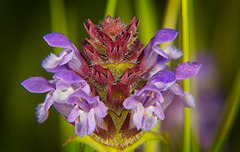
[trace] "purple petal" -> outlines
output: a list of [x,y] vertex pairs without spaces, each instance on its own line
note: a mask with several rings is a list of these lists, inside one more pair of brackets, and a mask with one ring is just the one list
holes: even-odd
[[73,51],[69,52],[68,54],[64,55],[62,59],[59,64],[59,65],[63,65],[68,63],[73,57],[74,53]]
[[[163,96],[162,95],[158,89],[155,85],[147,85],[143,87],[140,91],[136,90],[135,89],[135,93],[137,96],[141,96],[142,93],[146,91],[147,91],[148,94],[149,92],[150,91],[151,91],[155,93],[154,96],[154,98],[157,98],[157,101],[162,103],[163,102],[164,102]],[[152,104],[150,103],[144,103],[147,105]],[[146,95],[145,93],[144,95]]]
[[169,59],[168,55],[164,52],[163,52],[159,46],[153,46],[153,48],[152,48],[154,52],[156,52],[161,58],[159,59],[163,62],[167,62]]
[[84,72],[82,70],[82,60],[83,60],[78,50],[75,50],[74,52],[74,56],[73,54],[72,59],[68,62],[68,66],[71,67],[69,68],[75,71],[79,72],[79,73],[84,75]]
[[79,87],[83,87],[80,89],[83,90],[86,94],[90,94],[91,90],[89,84],[88,86],[87,82],[83,83],[78,83]]
[[75,121],[75,132],[78,136],[82,137],[86,135],[87,133],[88,128],[87,115],[86,114],[82,114],[80,117],[80,121],[78,120]]
[[107,130],[107,127],[103,119],[104,118],[102,118],[95,114],[95,117],[96,125],[101,128]]
[[162,63],[162,62],[158,60],[158,61],[150,71],[149,71],[144,75],[141,77],[145,80],[148,80],[155,74],[159,71],[163,70],[168,69],[168,66],[164,63]]
[[164,120],[165,118],[164,112],[161,105],[160,104],[156,104],[154,107],[154,112],[157,117],[161,120]]
[[176,81],[176,78],[174,72],[173,72],[169,70],[162,70],[158,72],[154,75],[152,77],[150,80],[151,83],[161,82],[166,83],[170,83]]
[[170,89],[170,91],[177,95],[181,96],[185,96],[185,94],[181,87],[177,84],[174,84]]
[[172,41],[177,37],[178,33],[176,30],[170,29],[161,29],[157,31],[154,37],[155,38],[154,41],[154,45],[156,45],[161,44],[165,42]]
[[59,72],[54,74],[53,78],[56,79],[60,79],[65,81],[69,83],[75,83],[83,81],[85,81],[74,72],[70,70],[63,70]]
[[103,102],[98,102],[98,104],[94,109],[95,115],[96,113],[99,117],[103,118],[107,115],[107,111],[108,109]]
[[95,116],[93,110],[91,110],[87,115],[87,124],[88,128],[87,129],[87,134],[89,135],[93,133],[95,129],[96,125]]
[[150,91],[155,92],[159,94],[160,94],[160,93],[157,87],[153,85],[148,85],[144,86],[141,90],[136,93],[138,94],[134,93],[138,96],[143,92],[146,91]]
[[47,72],[54,73],[61,71],[65,69],[69,69],[70,68],[66,65],[61,65],[63,66],[58,66],[54,68],[51,69],[50,67],[49,69],[47,68],[42,66]]
[[73,48],[73,44],[64,34],[60,33],[50,33],[48,34],[47,34],[43,36],[44,40],[48,43],[49,46],[56,47],[67,48],[71,49]]
[[77,119],[80,114],[80,112],[77,104],[72,110],[69,115],[67,119],[68,122],[73,122]]
[[140,103],[135,99],[136,95],[133,95],[129,97],[124,100],[123,105],[126,109],[131,109],[135,107]]
[[80,89],[79,89],[76,91],[71,95],[69,96],[72,97],[76,97],[85,99],[87,102],[92,103],[90,104],[97,103],[99,100],[99,96],[95,96],[93,97],[88,95],[87,93]]
[[48,110],[44,110],[44,105],[46,104],[42,103],[40,105],[39,103],[37,107],[36,108],[36,115],[38,119],[38,121],[37,119],[38,123],[42,123],[48,118],[49,112]]
[[[158,54],[156,52],[152,51],[151,47],[150,49],[146,49],[144,50],[145,56],[144,57],[145,67],[144,71],[146,71],[146,72],[150,70],[154,65],[155,64],[156,64],[158,58]],[[148,53],[149,53],[149,55],[145,54]]]
[[46,96],[44,103],[45,105],[44,104],[44,108],[45,112],[47,110],[49,110],[49,109],[52,105],[54,102],[54,100],[52,96],[52,93],[48,93]]
[[140,105],[136,107],[138,108],[134,108],[132,111],[133,117],[132,115],[133,121],[138,130],[142,128],[142,124],[144,111],[144,106],[143,108],[142,104],[138,104]]
[[186,62],[181,64],[180,64],[176,67],[174,71],[176,75],[176,79],[178,80],[182,80],[192,77],[197,74],[201,67],[201,65],[196,63]]
[[153,77],[149,80],[148,84],[150,85],[151,84],[155,85],[158,89],[162,90],[166,90],[168,87],[172,86],[173,83],[175,83],[176,79],[174,72],[173,72],[169,70],[163,70],[156,73],[156,74],[152,76]]
[[156,124],[157,122],[157,117],[155,116],[153,116],[153,112],[154,108],[155,107],[151,106],[145,109],[144,116],[142,122],[142,128],[146,131],[153,128]]
[[61,90],[66,90],[71,87],[71,85],[65,81],[61,80],[57,80],[56,85],[56,89]]
[[53,105],[56,110],[60,113],[66,117],[68,117],[70,113],[74,107],[73,105],[68,104],[64,103],[60,103],[54,102]]
[[168,90],[162,92],[164,99],[164,101],[161,105],[163,109],[163,111],[165,111],[167,107],[171,104],[174,99],[175,95],[172,91]]
[[45,58],[42,62],[42,66],[46,71],[55,73],[56,72],[60,71],[64,69],[70,69],[67,66],[67,65],[62,64],[63,60],[65,61],[65,56],[68,56],[68,54],[72,54],[72,50],[70,49],[64,49],[64,50],[60,52],[58,56],[57,56],[54,54],[50,53],[50,55]]
[[41,77],[32,77],[30,78],[29,78],[25,80],[21,83],[22,86],[30,92],[35,93],[44,93],[54,89],[48,81],[48,80],[45,79]]

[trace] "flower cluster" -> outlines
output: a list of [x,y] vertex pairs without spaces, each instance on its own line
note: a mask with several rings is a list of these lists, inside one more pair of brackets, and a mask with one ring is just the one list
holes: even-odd
[[47,93],[45,101],[37,106],[36,111],[39,124],[47,120],[49,108],[53,105],[55,109],[65,117],[67,121],[75,126],[75,133],[81,137],[88,135],[100,142],[111,145],[110,140],[114,141],[118,139],[129,140],[154,127],[158,119],[162,120],[165,118],[164,111],[173,100],[175,95],[181,96],[186,107],[195,107],[195,102],[193,96],[187,92],[184,92],[181,87],[177,84],[177,80],[183,80],[194,76],[200,70],[200,64],[188,62],[177,65],[173,71],[169,70],[167,63],[171,59],[176,60],[184,54],[174,46],[168,46],[163,50],[158,46],[164,42],[173,41],[179,33],[172,29],[160,29],[145,47],[140,41],[136,33],[139,22],[134,18],[128,26],[122,23],[119,18],[114,19],[108,15],[100,24],[95,25],[89,20],[87,20],[88,25],[84,25],[86,30],[90,37],[85,39],[82,43],[84,54],[80,53],[71,41],[64,35],[60,33],[51,33],[44,36],[44,39],[50,46],[64,48],[57,56],[52,53],[42,61],[42,67],[48,72],[54,73],[52,80],[47,80],[41,77],[32,77],[20,83],[30,92],[35,93]]

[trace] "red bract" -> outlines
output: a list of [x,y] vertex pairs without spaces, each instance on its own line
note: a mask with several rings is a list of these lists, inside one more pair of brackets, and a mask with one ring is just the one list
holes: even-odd
[[90,38],[86,38],[82,43],[82,47],[86,56],[86,60],[89,64],[90,74],[91,75],[88,80],[95,88],[98,94],[102,99],[106,99],[105,101],[109,108],[120,113],[123,108],[122,104],[125,99],[129,96],[129,91],[137,87],[137,82],[141,80],[139,75],[143,75],[141,69],[144,69],[144,64],[138,64],[142,62],[143,50],[144,45],[140,41],[136,32],[139,22],[134,17],[128,26],[120,22],[120,18],[114,19],[108,15],[99,25],[94,25],[88,18],[87,23],[89,25],[84,25],[87,32],[90,36]]

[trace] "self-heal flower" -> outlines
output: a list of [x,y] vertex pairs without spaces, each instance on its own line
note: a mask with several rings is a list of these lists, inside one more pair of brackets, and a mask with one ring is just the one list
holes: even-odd
[[91,134],[95,131],[96,125],[100,127],[105,128],[103,123],[103,119],[107,114],[107,107],[101,102],[99,102],[99,98],[98,96],[94,97],[88,96],[87,93],[81,90],[77,91],[71,95],[69,97],[67,102],[75,105],[68,117],[68,122],[75,122],[75,132],[76,134],[81,136],[82,137],[86,135],[87,134]]
[[76,135],[82,137],[88,135],[97,142],[118,149],[122,150],[138,141],[146,132],[154,127],[158,120],[165,119],[164,111],[168,105],[172,102],[175,95],[183,97],[185,105],[189,107],[194,106],[193,97],[192,95],[183,91],[181,87],[177,82],[194,76],[200,69],[200,64],[190,62],[179,64],[172,72],[166,64],[171,59],[175,60],[179,58],[183,55],[182,51],[173,46],[167,46],[163,51],[158,45],[175,39],[178,34],[177,30],[169,29],[160,29],[145,47],[141,42],[137,33],[139,22],[134,17],[128,25],[121,22],[120,18],[114,19],[108,16],[96,26],[88,19],[84,26],[89,37],[84,39],[81,44],[84,54],[79,52],[75,45],[64,35],[60,33],[54,33],[46,34],[43,38],[50,46],[64,48],[58,55],[52,53],[42,61],[42,67],[47,71],[53,73],[53,79],[49,81],[40,77],[32,77],[22,82],[22,84],[29,92],[36,93],[47,93],[45,101],[36,107],[38,120],[41,123],[47,119],[49,108],[53,105],[56,110],[63,115],[70,124],[74,125]]
[[[149,42],[144,50],[144,61],[146,65],[145,70],[147,71],[151,69],[156,63],[158,60],[162,62],[163,63],[168,61],[170,57],[171,58],[178,58],[182,55],[176,51],[174,50],[176,49],[171,49],[167,48],[166,54],[158,45],[169,41],[173,41],[176,37],[178,34],[178,32],[172,29],[162,29],[158,31],[157,31],[154,37]],[[178,54],[180,55],[175,55]]]
[[148,80],[148,85],[155,85],[162,93],[164,97],[164,102],[162,105],[164,110],[165,109],[166,109],[169,104],[173,101],[175,95],[182,97],[182,100],[185,106],[188,107],[192,108],[195,107],[195,100],[193,96],[188,92],[184,92],[182,88],[176,83],[178,79],[179,80],[182,80],[193,77],[194,76],[197,74],[201,67],[202,66],[196,63],[195,63],[185,62],[187,63],[180,64],[173,70],[175,71],[166,70],[162,70],[153,75],[149,81]]
[[29,92],[36,93],[43,93],[48,92],[43,103],[39,104],[36,109],[37,110],[36,113],[38,118],[38,122],[40,123],[44,122],[47,118],[49,114],[48,109],[49,111],[50,106],[52,105],[54,101],[52,96],[55,89],[55,87],[54,83],[51,84],[50,82],[45,79],[41,77],[32,77],[22,82],[21,85],[23,85]]
[[[29,92],[36,93],[43,93],[48,92],[43,103],[39,104],[36,109],[36,113],[38,118],[38,122],[41,123],[45,121],[47,119],[48,115],[48,111],[51,106],[55,104],[58,104],[57,108],[55,107],[57,110],[60,109],[64,109],[64,105],[68,107],[65,109],[69,109],[69,104],[65,102],[69,95],[70,95],[79,89],[83,90],[88,93],[90,92],[90,88],[86,81],[81,78],[72,71],[70,70],[65,70],[65,69],[61,71],[54,74],[53,78],[54,79],[49,81],[43,78],[39,77],[32,77],[26,80],[21,83]],[[70,112],[66,112],[66,110],[60,110],[58,111],[64,115],[64,116],[68,116]]]
[[137,129],[143,129],[147,131],[148,130],[154,127],[157,122],[157,118],[161,120],[165,118],[163,110],[160,104],[164,102],[163,96],[162,95],[158,89],[153,85],[150,85],[146,86],[140,90],[135,90],[134,95],[131,96],[126,99],[125,100],[123,104],[126,109],[130,109],[132,110],[131,115],[133,121]]
[[87,68],[86,63],[85,61],[80,54],[80,53],[73,43],[64,35],[60,33],[49,33],[51,34],[47,34],[43,37],[46,42],[51,46],[54,47],[58,47],[63,48],[65,49],[61,52],[60,52],[58,56],[52,53],[42,61],[42,66],[46,71],[51,72],[55,72],[53,73],[60,71],[64,69],[70,69],[76,72],[81,75],[85,75],[84,71],[82,69]]

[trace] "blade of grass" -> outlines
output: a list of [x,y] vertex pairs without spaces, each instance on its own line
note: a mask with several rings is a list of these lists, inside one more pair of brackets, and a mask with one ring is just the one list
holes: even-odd
[[[184,55],[183,58],[183,62],[185,62],[189,61],[189,57],[190,41],[189,35],[190,37],[189,24],[189,5],[190,0],[182,0],[182,38],[182,46]],[[191,147],[190,142],[190,135],[191,131],[190,122],[190,109],[186,108],[184,108],[184,118],[183,137],[183,151],[186,152],[190,152]],[[189,79],[185,79],[184,81],[183,79],[183,89],[184,91],[188,91],[190,90],[190,86]]]
[[149,41],[154,35],[158,28],[157,27],[157,21],[156,12],[154,6],[153,0],[135,0],[134,3],[136,7],[137,15],[140,20],[139,31],[141,33],[140,36],[141,41],[145,44],[147,44]]
[[240,87],[240,69],[239,69],[234,82],[231,90],[229,95],[226,100],[225,104],[224,108],[225,107],[223,115],[224,116],[216,135],[212,146],[210,150],[212,152],[216,152],[221,151],[229,134],[236,119],[237,114],[238,114],[240,103],[240,91],[239,93]]
[[[53,32],[60,32],[66,35],[67,35],[67,26],[65,12],[64,1],[62,0],[49,0],[51,17],[52,28]],[[68,124],[61,116],[60,118],[60,142],[63,143],[68,137],[73,135],[74,133],[74,128],[73,126]],[[78,151],[78,145],[75,143],[71,143],[63,148],[62,147],[62,151],[74,152]],[[58,48],[54,48],[54,52],[57,54],[63,49]]]
[[115,15],[116,10],[117,0],[108,0],[107,3],[107,4],[105,12],[105,17],[109,15],[112,17],[116,16]]
[[[163,21],[162,28],[167,28],[176,29],[177,25],[178,18],[180,7],[180,0],[169,0],[167,3],[165,13],[164,11],[164,16]],[[167,42],[163,44],[161,44],[161,48],[164,49],[166,46],[174,44],[173,43],[173,41],[169,42]]]

